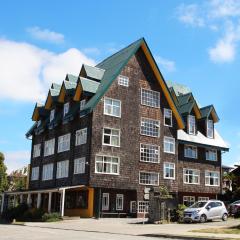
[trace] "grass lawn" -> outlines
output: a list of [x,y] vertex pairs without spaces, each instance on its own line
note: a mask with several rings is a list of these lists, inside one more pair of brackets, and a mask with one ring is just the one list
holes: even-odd
[[192,232],[208,233],[224,234],[240,234],[240,225],[236,225],[238,226],[235,226],[227,228],[212,228],[206,229],[192,230]]

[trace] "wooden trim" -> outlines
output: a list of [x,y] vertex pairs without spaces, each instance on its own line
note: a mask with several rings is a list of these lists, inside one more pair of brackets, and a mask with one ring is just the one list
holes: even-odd
[[156,77],[159,82],[162,89],[167,100],[167,101],[171,108],[177,121],[179,128],[180,129],[184,129],[184,123],[181,116],[178,111],[172,98],[169,91],[167,86],[162,77],[157,66],[156,65],[154,60],[145,43],[143,42],[141,45],[141,47],[144,52],[147,59],[150,64],[153,71]]

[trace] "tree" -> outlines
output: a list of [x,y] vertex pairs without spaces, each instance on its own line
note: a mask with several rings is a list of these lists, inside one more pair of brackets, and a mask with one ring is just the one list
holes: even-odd
[[21,168],[23,169],[16,170],[11,173],[8,178],[9,182],[9,190],[14,191],[22,190],[26,189],[27,181],[28,168],[26,167]]
[[6,173],[7,169],[7,168],[4,163],[5,158],[3,153],[0,152],[0,192],[6,191],[8,188],[7,171]]

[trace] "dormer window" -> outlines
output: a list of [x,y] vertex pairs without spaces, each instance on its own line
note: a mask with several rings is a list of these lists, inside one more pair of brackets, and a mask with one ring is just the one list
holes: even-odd
[[66,116],[67,112],[68,114],[69,108],[69,102],[68,102],[64,104],[63,112],[63,116]]
[[50,113],[50,122],[52,122],[54,118],[55,114],[55,109],[52,109]]
[[188,133],[192,135],[195,135],[196,133],[196,123],[195,116],[191,115],[189,115],[188,118]]
[[164,125],[167,126],[172,127],[172,110],[164,108]]
[[209,138],[213,138],[214,136],[214,128],[213,121],[211,120],[207,120],[207,137]]
[[81,100],[80,103],[80,111],[83,109],[86,103],[86,102],[85,98],[84,100]]

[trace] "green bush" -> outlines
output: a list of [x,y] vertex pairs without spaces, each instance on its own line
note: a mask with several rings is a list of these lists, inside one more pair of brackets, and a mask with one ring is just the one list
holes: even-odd
[[25,221],[42,221],[42,216],[44,215],[44,211],[43,209],[39,209],[33,208],[34,209],[29,209],[26,211],[24,213],[21,218],[20,218],[16,220]]
[[42,220],[45,222],[53,222],[62,220],[61,216],[58,212],[54,212],[52,213],[46,213],[42,216]]
[[17,220],[21,218],[24,213],[25,212],[29,209],[28,208],[27,204],[21,204],[16,207],[5,210],[2,214],[2,219],[3,219],[8,222],[12,222],[14,218],[15,219]]
[[178,204],[178,208],[176,212],[177,214],[177,221],[179,222],[183,222],[184,215],[184,211],[187,207],[183,204]]

